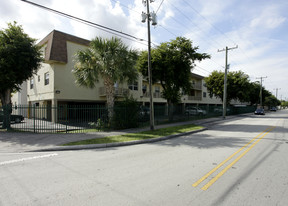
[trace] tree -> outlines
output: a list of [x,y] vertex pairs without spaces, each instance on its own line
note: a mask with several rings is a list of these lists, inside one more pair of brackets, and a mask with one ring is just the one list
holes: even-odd
[[89,88],[95,88],[98,81],[101,77],[103,79],[107,97],[107,102],[109,121],[111,121],[113,114],[113,110],[115,98],[115,89],[114,87],[115,83],[121,83],[125,81],[132,82],[137,79],[138,73],[135,66],[138,56],[137,51],[128,48],[119,38],[104,39],[100,37],[97,37],[91,41],[90,46],[86,50],[78,51],[75,57],[75,64],[73,72],[76,78],[76,83],[81,86]]
[[[23,30],[21,26],[18,26],[16,22],[12,23],[14,24],[8,23],[8,28],[0,31],[0,95],[2,106],[5,111],[11,104],[11,93],[14,91],[19,90],[22,83],[31,77],[36,73],[42,61],[40,47],[35,44],[36,40],[29,37]],[[3,128],[10,128],[10,119],[11,107],[9,112],[3,111],[8,115],[8,119],[3,122]]]
[[[192,41],[183,37],[177,37],[176,39],[169,42],[160,43],[162,44],[151,51],[152,75],[152,82],[160,82],[163,89],[162,96],[167,100],[169,107],[169,114],[170,120],[172,117],[172,110],[171,112],[172,105],[180,102],[181,92],[189,93],[192,88],[191,75],[191,71],[195,65],[195,61],[200,61],[207,58],[211,57],[205,53],[197,53],[198,47],[192,47]],[[147,76],[148,55],[147,51],[143,51],[141,54],[137,63],[137,67],[144,76]]]
[[[243,72],[241,71],[232,71],[234,72],[229,72],[227,75],[227,104],[229,104],[231,100],[237,100],[241,102],[249,102],[250,98],[249,94],[250,88],[249,76]],[[223,103],[224,83],[224,72],[220,71],[213,71],[209,76],[205,78],[205,81],[209,95],[212,98],[213,95],[218,98],[220,98]]]
[[288,101],[281,100],[283,101],[281,101],[281,105],[283,108],[287,108],[288,106]]
[[265,97],[264,105],[271,107],[275,107],[281,105],[281,102],[273,95],[269,95],[271,96]]
[[[250,85],[250,104],[252,105],[256,105],[260,103],[260,88],[261,88],[259,83],[257,82],[251,82]],[[262,92],[263,90],[265,88],[262,88]]]
[[[250,103],[251,105],[260,104],[260,91],[261,87],[259,82],[254,82],[250,83],[249,93],[250,99]],[[265,100],[265,98],[271,96],[272,94],[268,90],[267,91],[263,85],[262,88],[262,99]]]

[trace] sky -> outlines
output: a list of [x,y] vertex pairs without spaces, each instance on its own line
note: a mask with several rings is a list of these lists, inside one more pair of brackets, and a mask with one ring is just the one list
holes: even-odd
[[[249,75],[251,82],[263,80],[262,85],[280,100],[288,100],[288,58],[288,0],[174,0],[153,0],[150,4],[150,12],[154,11],[157,15],[157,26],[151,26],[151,35],[152,47],[156,47],[162,43],[170,41],[179,36],[185,37],[191,40],[194,46],[199,46],[198,52],[211,54],[211,58],[197,63],[192,72],[203,76],[208,76],[215,70],[224,72],[225,64],[225,51],[220,51],[228,47],[228,63],[230,67],[229,71],[242,71]],[[142,50],[147,50],[147,42],[148,36],[147,23],[141,23],[141,12],[147,12],[147,7],[139,0],[30,0],[30,1],[55,10],[131,35],[132,37],[124,36],[123,41],[132,48]],[[39,41],[55,29],[73,35],[90,40],[98,36],[109,38],[114,35],[99,29],[59,15],[40,8],[19,0],[0,0],[0,29],[7,29],[7,23],[15,21],[23,27],[25,33]]]

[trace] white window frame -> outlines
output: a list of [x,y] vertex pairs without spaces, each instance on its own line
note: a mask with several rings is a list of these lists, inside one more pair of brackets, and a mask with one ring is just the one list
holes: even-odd
[[49,85],[50,80],[50,76],[49,72],[46,72],[44,75],[44,85]]

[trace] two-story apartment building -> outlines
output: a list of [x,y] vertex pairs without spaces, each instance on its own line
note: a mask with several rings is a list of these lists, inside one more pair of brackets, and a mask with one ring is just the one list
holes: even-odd
[[[76,85],[74,76],[72,73],[74,66],[74,56],[77,51],[85,49],[89,46],[90,41],[68,34],[54,30],[38,43],[38,44],[42,46],[43,54],[45,61],[37,73],[27,83],[27,104],[39,106],[44,105],[48,107],[66,105],[95,105],[97,104],[104,105],[106,101],[106,95],[104,86],[102,81],[100,80],[94,89],[90,89]],[[204,77],[196,74],[191,73],[191,80],[193,84],[193,88],[188,95],[183,95],[181,99],[183,106],[190,105],[199,105],[222,104],[219,99],[209,97],[207,90],[205,86]],[[131,85],[115,83],[115,88],[117,100],[121,100],[124,96],[126,94],[132,95],[139,103],[149,105],[149,98],[148,81],[139,74],[138,82],[137,80]],[[160,84],[154,84],[152,89],[153,100],[154,104],[163,105],[167,104],[167,101],[161,97],[162,88]],[[53,120],[55,117],[48,108],[46,118]],[[25,104],[23,101],[19,102],[14,97],[13,103],[18,103]]]

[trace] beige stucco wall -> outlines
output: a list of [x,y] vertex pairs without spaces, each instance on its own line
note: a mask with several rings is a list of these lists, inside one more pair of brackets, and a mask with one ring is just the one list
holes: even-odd
[[[47,100],[49,99],[53,99],[54,97],[54,90],[53,86],[54,82],[53,75],[54,77],[54,70],[53,65],[45,64],[47,63],[42,63],[42,65],[40,69],[38,71],[36,75],[33,75],[34,81],[34,85],[32,89],[30,87],[30,80],[27,81],[27,96],[28,102],[39,101]],[[47,85],[44,84],[45,81],[44,74],[48,72],[49,74],[49,84]],[[38,81],[38,76],[40,79],[40,81]]]
[[222,104],[222,103],[221,99],[217,98],[214,96],[211,98],[210,99],[209,92],[207,90],[207,86],[206,88],[205,83],[203,79],[202,81],[203,85],[202,90],[202,96],[204,91],[205,93],[206,91],[206,97],[203,97],[202,100],[202,104]]
[[12,96],[11,101],[13,105],[26,105],[28,104],[27,99],[27,83],[26,81],[22,83],[20,91],[18,91],[12,94]]
[[[74,76],[72,72],[74,65],[74,60],[76,52],[80,50],[86,49],[87,47],[82,45],[67,41],[67,50],[68,60],[67,64],[61,63],[43,63],[41,68],[34,77],[34,88],[30,90],[30,81],[27,82],[27,86],[28,102],[42,102],[46,100],[52,100],[52,104],[55,105],[57,101],[75,101],[82,102],[80,101],[106,102],[106,96],[100,96],[99,89],[101,87],[103,87],[103,81],[100,79],[95,88],[91,89],[83,87],[76,85]],[[210,99],[207,89],[204,84],[204,80],[198,79],[193,79],[197,83],[201,82],[202,86],[202,91],[197,90],[197,95],[202,97],[202,100],[199,101],[195,100],[189,100],[187,95],[184,95],[181,99],[182,103],[187,104],[222,104],[221,100],[214,97]],[[148,103],[150,100],[149,96],[143,94],[142,89],[143,85],[147,85],[147,92],[149,92],[148,80],[143,79],[142,75],[139,74],[138,85],[138,90],[129,90],[129,94],[133,96],[137,101],[144,103]],[[167,103],[167,100],[160,97],[153,98],[153,103]],[[44,74],[49,71],[49,85],[44,85]],[[163,90],[160,84],[154,84],[152,87],[152,91],[154,94],[156,86],[160,88],[160,94]],[[128,89],[128,83],[118,85],[119,87]],[[206,97],[203,97],[203,92],[206,92]],[[38,81],[38,76],[40,76],[40,81]],[[122,100],[119,97],[118,100]]]
[[82,50],[88,48],[84,46],[70,42],[67,42],[68,58],[68,63],[66,64],[54,64],[54,69],[55,73],[54,77],[55,81],[54,88],[55,92],[57,90],[61,92],[59,94],[55,94],[55,99],[60,100],[65,100],[94,101],[98,100],[102,101],[106,100],[104,98],[99,96],[99,87],[103,86],[101,79],[94,89],[91,89],[83,87],[76,85],[75,80],[76,80],[73,74],[72,75],[72,71],[74,67],[74,57],[77,51]]

